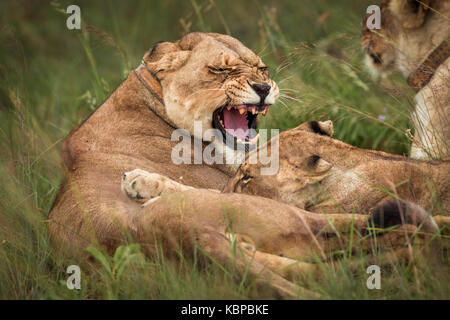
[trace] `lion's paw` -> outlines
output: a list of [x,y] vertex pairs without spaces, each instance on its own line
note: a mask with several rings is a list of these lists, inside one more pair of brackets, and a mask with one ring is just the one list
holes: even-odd
[[162,194],[166,193],[189,190],[193,188],[179,183],[164,176],[156,173],[151,173],[140,169],[136,169],[123,174],[121,187],[123,192],[130,198],[139,202],[145,206],[159,199]]
[[122,177],[121,188],[122,190],[128,197],[141,203],[152,200],[156,200],[162,194],[165,177],[155,173],[151,173],[140,169],[136,169],[129,172],[124,173]]

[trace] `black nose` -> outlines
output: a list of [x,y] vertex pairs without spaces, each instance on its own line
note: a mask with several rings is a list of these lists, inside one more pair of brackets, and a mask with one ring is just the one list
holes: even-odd
[[268,95],[270,91],[271,87],[270,85],[266,84],[253,84],[252,87],[255,92],[260,96],[261,100],[260,99],[260,104],[263,104],[265,99]]

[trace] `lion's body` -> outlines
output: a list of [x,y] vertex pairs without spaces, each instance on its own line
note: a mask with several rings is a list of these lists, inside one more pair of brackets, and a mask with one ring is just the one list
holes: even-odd
[[415,138],[411,147],[411,157],[419,159],[437,158],[450,157],[450,57],[445,62],[438,67],[429,83],[418,92],[415,98],[416,102],[416,109],[413,115],[413,122],[416,129]]
[[[268,104],[278,96],[276,85],[269,79],[260,59],[238,41],[230,37],[214,34],[189,34],[176,43],[163,43],[156,46],[144,58],[147,68],[158,77],[162,87],[163,97],[159,97],[138,78],[134,71],[89,118],[71,132],[63,143],[62,154],[64,162],[65,176],[50,214],[49,229],[55,249],[74,259],[84,255],[86,247],[94,243],[99,244],[111,252],[130,235],[140,242],[147,253],[152,252],[161,241],[165,244],[164,249],[167,256],[173,256],[182,247],[188,257],[198,245],[217,262],[227,264],[235,260],[237,274],[244,275],[253,252],[233,258],[229,250],[228,234],[234,232],[229,223],[236,219],[226,220],[223,207],[229,205],[230,210],[252,207],[245,221],[265,226],[262,208],[276,217],[280,205],[267,205],[259,199],[243,195],[225,196],[207,189],[222,189],[235,170],[231,166],[211,164],[174,164],[171,158],[172,150],[179,141],[171,141],[172,132],[179,127],[192,133],[192,120],[198,120],[204,123],[207,129],[211,128],[212,112],[225,101],[237,103],[255,103],[250,83],[267,80],[271,86],[264,96]],[[143,208],[122,192],[120,184],[124,173],[136,168],[146,170],[199,189],[190,191],[185,194],[171,194]],[[296,247],[290,254],[297,257],[310,250],[311,241],[300,246],[305,239],[302,235],[310,227],[296,215],[298,209],[292,208],[284,214],[298,221],[292,225],[287,219],[282,225],[274,226],[264,240],[271,239],[289,251]],[[279,268],[287,263],[276,255],[257,253],[262,257],[252,263],[249,272],[250,277],[259,277],[257,284],[270,282],[277,294],[283,297],[295,297],[295,288],[293,284],[263,266],[268,260]],[[210,63],[215,63],[219,69],[221,63],[230,68],[233,77],[228,77],[223,90],[224,75],[210,72]],[[281,233],[288,233],[284,240],[288,245],[277,242]],[[260,241],[256,238],[250,242],[258,246]],[[322,217],[321,225],[326,228],[327,222]],[[314,232],[319,233],[319,224]],[[183,73],[180,68],[187,68]]]
[[[427,77],[427,72],[435,72],[428,82],[424,82],[415,90],[419,90],[415,98],[416,106],[413,116],[413,124],[416,131],[412,142],[411,157],[419,159],[436,159],[450,156],[450,70],[450,52],[448,48],[439,56],[432,56],[434,50],[449,41],[450,35],[450,24],[448,20],[450,13],[450,0],[429,0],[420,2],[413,0],[383,0],[381,7],[381,15],[382,23],[381,30],[370,30],[364,20],[363,25],[363,46],[366,51],[366,63],[374,75],[384,74],[394,68],[399,70],[407,77],[413,76],[418,78],[410,78],[409,82],[414,83],[422,77]],[[428,64],[426,60],[431,57],[438,61],[437,65],[431,64],[431,70],[426,70],[416,77],[415,73],[423,63]]]
[[[282,133],[277,137],[280,151],[280,167],[278,173],[273,176],[259,175],[261,165],[245,163],[230,183],[227,189],[250,194],[263,194],[267,197],[293,205],[309,211],[331,213],[367,213],[386,200],[394,197],[413,202],[437,215],[447,215],[450,210],[450,160],[421,161],[377,151],[360,149],[327,136],[303,130],[308,123],[296,128]],[[243,175],[253,177],[244,183],[236,179]],[[312,158],[316,162],[309,166]],[[317,170],[317,166],[321,166],[322,170]]]
[[[129,216],[136,210],[140,209],[139,205],[129,200],[120,190],[120,183],[123,173],[138,168],[159,173],[177,181],[183,180],[184,184],[200,188],[220,188],[224,186],[233,171],[224,165],[174,165],[171,159],[171,149],[178,142],[170,140],[173,128],[153,112],[151,106],[158,102],[135,76],[133,72],[115,92],[84,122],[70,133],[63,145],[63,156],[66,170],[65,179],[49,217],[61,227],[53,224],[52,233],[59,239],[70,237],[69,243],[61,243],[62,247],[67,248],[84,238],[90,240],[92,235],[98,237],[99,243],[108,243],[119,237],[121,226],[113,222],[117,218],[121,224],[127,225]],[[75,234],[70,234],[70,230],[75,228]]]

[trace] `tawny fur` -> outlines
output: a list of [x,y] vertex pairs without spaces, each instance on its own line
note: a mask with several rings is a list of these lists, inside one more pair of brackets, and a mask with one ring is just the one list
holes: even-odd
[[[310,123],[306,123],[295,129],[283,132],[268,142],[268,150],[277,139],[280,156],[279,169],[276,175],[268,176],[260,174],[262,167],[267,166],[260,163],[251,164],[246,161],[227,185],[226,190],[243,193],[260,195],[293,205],[306,210],[321,213],[368,213],[383,201],[395,197],[412,202],[435,214],[446,215],[450,210],[450,160],[421,161],[377,151],[360,149],[325,135],[315,133],[310,130]],[[331,122],[321,122],[329,128]]]
[[[248,226],[248,222],[265,227],[265,218],[257,208],[272,211],[273,218],[280,214],[278,205],[263,204],[260,199],[242,195],[224,196],[207,189],[222,189],[235,170],[225,165],[174,165],[171,158],[171,151],[178,141],[171,141],[171,135],[174,129],[181,128],[191,131],[193,119],[202,121],[207,130],[211,125],[211,113],[225,101],[236,103],[252,103],[252,93],[249,89],[249,83],[265,81],[271,83],[271,92],[267,98],[274,103],[278,95],[276,84],[270,79],[260,58],[234,38],[216,34],[192,33],[173,43],[161,43],[143,57],[146,65],[161,81],[164,105],[146,88],[133,72],[88,119],[72,130],[63,143],[62,152],[65,176],[49,216],[49,230],[55,249],[78,261],[87,246],[98,243],[111,252],[130,235],[141,243],[146,253],[153,253],[160,240],[165,243],[165,254],[175,257],[181,245],[187,257],[199,246],[220,264],[232,263],[227,234],[231,232],[230,227],[237,218],[232,215],[226,220],[227,213],[243,211],[252,206],[247,218],[240,217],[243,226]],[[174,194],[179,201],[165,201],[165,196],[142,209],[141,204],[129,198],[121,189],[120,183],[124,173],[137,168],[158,174],[192,187],[205,189],[189,191],[186,196]],[[270,232],[273,243],[289,251],[312,238],[306,220],[298,216],[298,208],[286,209],[284,215],[297,222],[279,225]],[[293,284],[270,270],[266,270],[262,261],[254,261],[249,272],[250,277],[257,278],[257,283],[268,283],[280,297],[295,297],[296,288]],[[237,275],[247,273],[246,265],[251,259],[251,254],[236,257]],[[212,72],[212,68],[230,68],[228,77],[223,73]],[[313,217],[316,225],[328,226],[326,219]],[[295,257],[310,249],[305,242],[303,248],[296,252]],[[289,235],[285,240],[279,239],[280,233]],[[319,233],[320,227],[315,226],[313,232]],[[236,221],[236,228],[241,228],[240,223]],[[257,226],[252,232],[259,234]]]
[[[407,78],[426,59],[431,52],[450,37],[450,24],[448,20],[450,16],[450,0],[437,0],[421,1],[430,8],[411,0],[382,0],[381,15],[382,25],[381,30],[370,30],[363,20],[363,47],[366,52],[366,62],[372,74],[376,75],[385,74],[394,68],[400,70]],[[450,156],[450,59],[448,59],[436,69],[434,75],[430,81],[416,96],[416,109],[413,115],[413,124],[416,131],[411,148],[411,157],[419,159],[436,159]]]

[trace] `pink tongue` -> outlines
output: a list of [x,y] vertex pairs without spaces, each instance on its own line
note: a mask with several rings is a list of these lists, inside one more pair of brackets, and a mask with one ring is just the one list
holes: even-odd
[[248,126],[246,118],[246,115],[241,115],[237,109],[233,108],[229,110],[225,108],[223,112],[224,120],[224,124],[227,131],[232,135],[243,140],[248,136]]

